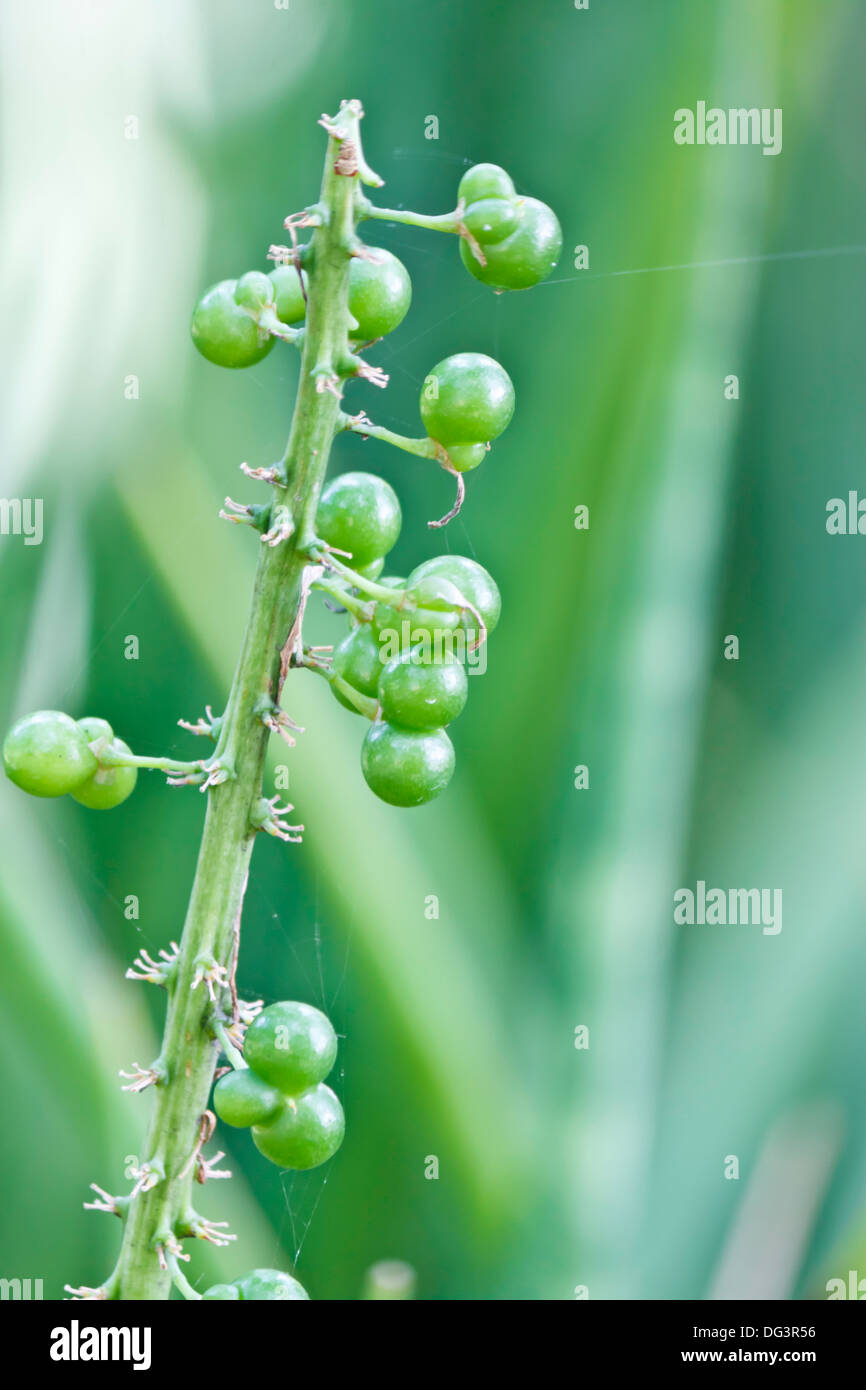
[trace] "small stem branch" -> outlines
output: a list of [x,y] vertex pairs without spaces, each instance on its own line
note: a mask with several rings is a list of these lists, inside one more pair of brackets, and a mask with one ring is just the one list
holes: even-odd
[[341,427],[364,437],[370,437],[390,444],[412,455],[433,459],[442,463],[446,457],[443,448],[430,438],[413,438],[404,436],[384,427],[375,425],[364,413],[354,416],[341,416]]
[[[393,608],[400,608],[404,606],[408,590],[389,588],[359,574],[337,559],[332,552],[325,550],[319,542],[314,551],[317,562],[332,570],[347,581],[351,586],[359,589],[374,599],[384,603]],[[345,600],[349,596],[338,593],[340,600],[346,606]],[[316,586],[324,587],[323,581],[317,579]]]
[[377,700],[358,691],[334,671],[305,652],[296,664],[300,667],[310,670],[323,677],[331,686],[348,700],[360,714],[372,721],[378,716],[379,708]]
[[370,609],[369,605],[337,584],[323,579],[317,579],[312,587],[326,594],[337,602],[361,621],[367,621],[370,617]]
[[220,1044],[227,1060],[235,1071],[247,1069],[247,1065],[241,1053],[229,1038],[224,1022],[218,1019],[213,1019],[211,1024],[214,1033]]
[[358,201],[358,219],[374,219],[404,224],[424,229],[456,234],[460,234],[461,228],[459,210],[439,215],[429,215],[406,210],[398,210],[379,207],[373,204],[365,196],[359,196]]

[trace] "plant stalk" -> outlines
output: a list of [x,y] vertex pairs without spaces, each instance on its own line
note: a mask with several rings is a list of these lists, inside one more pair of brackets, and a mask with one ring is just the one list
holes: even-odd
[[322,224],[313,233],[306,323],[298,393],[282,473],[287,482],[274,488],[274,508],[287,508],[293,523],[292,535],[276,546],[261,545],[247,627],[213,760],[229,771],[229,780],[210,789],[198,861],[169,999],[160,1059],[168,1078],[155,1088],[155,1105],[142,1156],[149,1169],[165,1175],[153,1186],[131,1198],[118,1265],[105,1287],[106,1297],[127,1300],[162,1300],[170,1296],[175,1260],[163,1252],[190,1228],[197,1150],[220,1046],[213,1035],[209,981],[216,994],[216,1011],[231,1015],[231,992],[225,982],[235,963],[245,887],[255,835],[250,816],[260,800],[268,732],[261,718],[263,697],[278,706],[287,669],[287,642],[294,637],[302,615],[316,510],[339,414],[338,373],[348,354],[348,274],[355,227],[355,193],[359,178],[346,151],[360,148],[357,129],[361,110],[350,102],[336,119],[338,130],[329,136],[321,194]]

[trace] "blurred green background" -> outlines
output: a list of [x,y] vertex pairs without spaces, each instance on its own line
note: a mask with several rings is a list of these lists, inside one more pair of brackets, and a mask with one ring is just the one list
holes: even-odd
[[[348,403],[396,429],[418,434],[417,391],[434,362],[464,348],[497,355],[516,381],[516,420],[470,483],[465,511],[443,534],[425,527],[450,504],[449,481],[435,468],[369,440],[340,438],[331,465],[380,471],[399,491],[405,517],[393,573],[445,548],[478,557],[500,580],[504,615],[455,736],[459,770],[440,802],[406,814],[376,803],[359,774],[360,723],[303,672],[290,678],[284,704],[307,730],[285,761],[306,843],[258,845],[245,918],[240,984],[246,997],[298,997],[328,1008],[342,1037],[338,1084],[349,1118],[346,1144],[327,1170],[281,1178],[241,1133],[220,1134],[236,1178],[204,1189],[200,1206],[240,1234],[228,1251],[195,1250],[189,1276],[198,1284],[263,1264],[294,1268],[315,1298],[358,1298],[367,1265],[389,1255],[413,1263],[423,1299],[590,1298],[823,1297],[826,1278],[866,1270],[866,1097],[864,1093],[864,539],[827,535],[824,508],[862,478],[866,178],[862,158],[866,12],[855,0],[621,0],[605,4],[308,0],[154,0],[2,6],[2,76],[3,496],[44,498],[44,543],[0,537],[2,723],[40,706],[104,715],[138,752],[196,756],[176,722],[224,699],[240,638],[255,557],[252,533],[216,522],[223,496],[255,497],[237,464],[270,464],[285,442],[298,369],[289,347],[247,373],[222,373],[194,354],[187,317],[203,286],[265,262],[285,216],[316,197],[325,140],[315,120],[350,96],[365,102],[365,148],[390,204],[444,212],[468,163],[493,159],[560,213],[566,248],[552,280],[532,293],[493,296],[463,271],[454,239],[383,223],[364,230],[403,258],[414,280],[414,308],[399,330],[369,355],[392,375],[387,393],[351,385]],[[150,1100],[119,1095],[117,1071],[156,1055],[163,995],[122,975],[141,946],[154,951],[178,934],[193,870],[203,799],[150,774],[124,808],[107,816],[0,787],[0,1002],[5,1050],[0,1275],[43,1278],[47,1297],[106,1276],[120,1235],[113,1219],[81,1210],[89,1182],[125,1191]],[[675,146],[672,113],[698,102],[784,109],[784,151]],[[783,930],[675,926],[672,893],[700,879],[713,886],[782,888]],[[726,635],[739,636],[739,661],[723,658]],[[577,505],[590,506],[589,530],[574,529]],[[318,641],[342,629],[322,612]]]

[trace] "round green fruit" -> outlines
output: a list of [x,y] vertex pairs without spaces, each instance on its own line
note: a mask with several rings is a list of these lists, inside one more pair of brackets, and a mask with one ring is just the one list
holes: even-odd
[[[302,289],[300,276],[294,264],[277,266],[268,274],[275,290],[275,307],[278,318],[287,326],[295,326],[305,319],[307,306]],[[307,275],[302,271],[304,291],[307,289]]]
[[497,438],[508,426],[514,412],[514,389],[509,375],[499,363],[485,354],[466,352],[453,355],[438,363],[426,377],[420,399],[421,416],[429,437],[445,447],[486,442]]
[[516,290],[530,288],[545,280],[557,264],[562,244],[562,232],[557,217],[549,206],[532,198],[517,199],[518,222],[514,231],[499,242],[484,246],[486,265],[482,266],[473,254],[465,239],[461,239],[460,254],[465,266],[476,279],[495,289]]
[[424,658],[416,651],[408,651],[389,662],[383,669],[379,684],[379,698],[384,719],[403,728],[421,730],[441,728],[453,721],[463,711],[468,693],[468,683],[464,666],[450,654],[438,660],[431,656]]
[[[333,656],[333,671],[360,693],[372,697],[377,695],[379,678],[383,668],[378,641],[369,623],[363,622],[346,636],[335,649]],[[347,708],[357,713],[356,707],[338,690],[332,687],[335,697]]]
[[450,581],[479,612],[489,635],[495,628],[501,614],[501,598],[497,585],[487,570],[475,561],[466,557],[450,555],[440,555],[422,563],[411,574],[408,581],[410,588],[435,576]]
[[460,624],[460,614],[452,609],[435,608],[395,609],[378,602],[374,609],[371,626],[379,647],[380,658],[386,661],[420,642],[445,642],[449,633],[454,631]]
[[471,204],[466,209],[463,218],[463,224],[470,233],[483,247],[500,242],[516,230],[519,220],[518,208],[515,200],[502,198],[485,198]]
[[3,759],[7,776],[24,791],[40,797],[55,797],[70,793],[87,781],[97,771],[97,761],[90,749],[87,734],[64,712],[44,710],[23,717],[11,729],[3,744]]
[[362,772],[369,787],[379,798],[391,805],[402,807],[420,806],[431,800],[446,788],[454,771],[454,748],[444,728],[426,732],[408,729],[384,721],[371,724],[363,741],[361,755]]
[[459,473],[470,471],[479,465],[485,458],[488,452],[488,445],[484,442],[475,444],[451,444],[447,450],[448,456],[455,470]]
[[[138,772],[136,767],[108,766],[100,765],[90,778],[72,791],[71,795],[76,802],[90,809],[99,810],[111,809],[123,803],[132,793],[136,785]],[[131,748],[123,741],[114,737],[108,751],[131,756]]]
[[359,568],[356,572],[365,578],[372,580],[377,580],[384,567],[385,561],[384,557],[379,557],[370,563]]
[[463,174],[458,187],[458,200],[462,199],[466,206],[482,199],[494,198],[512,200],[515,196],[514,184],[507,172],[501,167],[491,163],[481,163],[473,166]]
[[359,325],[351,330],[353,338],[365,341],[382,337],[394,330],[402,321],[410,307],[412,292],[411,281],[407,270],[399,259],[383,248],[371,248],[376,257],[375,261],[354,256],[350,262],[349,285],[349,310]]
[[214,364],[233,369],[251,366],[263,359],[272,349],[275,339],[269,332],[260,328],[251,310],[238,302],[234,295],[240,282],[225,279],[207,290],[194,309],[191,324],[191,334],[196,347],[205,358]]
[[114,732],[112,726],[103,718],[91,716],[87,716],[76,721],[79,728],[83,730],[90,743],[100,740],[107,739],[110,743],[114,738]]
[[279,1300],[309,1300],[309,1296],[301,1284],[291,1276],[279,1270],[265,1269],[256,1269],[234,1281],[239,1297],[244,1301]]
[[276,297],[276,289],[269,275],[260,271],[250,271],[239,277],[233,296],[236,303],[245,309],[254,313],[275,305]]
[[214,1088],[213,1097],[214,1109],[220,1120],[233,1127],[244,1128],[274,1120],[284,1102],[280,1091],[262,1080],[249,1066],[240,1070],[234,1070],[220,1078]]
[[288,1098],[277,1120],[268,1126],[255,1126],[252,1131],[254,1143],[265,1158],[282,1168],[304,1170],[316,1167],[327,1161],[339,1148],[345,1133],[345,1119],[340,1101],[329,1087],[320,1083]]
[[283,1094],[294,1095],[323,1080],[333,1068],[337,1053],[337,1038],[329,1019],[319,1010],[305,1003],[282,1001],[263,1010],[247,1029],[244,1046],[244,1059],[260,1078],[277,1087]]
[[206,1290],[202,1295],[202,1300],[231,1300],[236,1301],[241,1299],[240,1289],[233,1284],[215,1284]]
[[316,520],[317,534],[332,548],[349,553],[355,568],[367,565],[390,551],[398,538],[401,526],[401,509],[396,493],[381,477],[362,472],[349,472],[333,479],[325,488],[320,499]]

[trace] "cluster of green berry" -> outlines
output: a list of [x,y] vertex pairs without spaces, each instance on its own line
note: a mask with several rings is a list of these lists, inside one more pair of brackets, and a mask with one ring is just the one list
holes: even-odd
[[118,806],[131,795],[137,780],[137,767],[119,764],[116,760],[132,756],[129,747],[115,735],[109,723],[103,719],[89,716],[77,721],[60,711],[42,710],[23,717],[10,730],[3,744],[3,760],[7,776],[24,791],[39,797],[57,797],[68,794],[85,807],[101,810]]
[[549,206],[536,199],[517,195],[512,180],[505,170],[490,162],[474,166],[466,172],[459,185],[459,198],[464,207],[462,221],[469,233],[480,245],[482,254],[480,258],[465,238],[460,241],[460,253],[464,264],[474,277],[496,290],[519,290],[533,287],[545,279],[556,265],[562,245],[562,233],[557,217]]
[[335,1153],[343,1140],[345,1124],[341,1101],[323,1081],[335,1064],[338,1040],[329,1019],[317,1009],[304,1003],[282,1001],[268,1007],[254,1019],[247,1030],[244,1044],[243,1065],[220,1078],[214,1089],[214,1108],[219,1118],[233,1127],[251,1128],[254,1144],[265,1157],[280,1168],[306,1170],[319,1166]]
[[[372,791],[387,803],[405,808],[425,804],[446,788],[454,769],[454,749],[445,728],[463,711],[469,693],[466,667],[469,654],[484,641],[500,619],[501,600],[495,581],[481,565],[467,557],[440,555],[417,566],[406,579],[388,575],[367,586],[375,595],[370,598],[346,576],[342,586],[330,584],[327,592],[341,598],[349,613],[350,631],[335,649],[329,671],[332,691],[343,706],[372,719],[360,752],[362,772]],[[317,515],[317,532],[330,547],[361,557],[365,577],[377,579],[400,530],[400,506],[394,490],[383,480],[371,474],[349,473],[334,479],[323,492]]]
[[[295,339],[294,331],[305,320],[307,304],[307,274],[301,267],[311,259],[311,247],[307,245],[298,249],[298,264],[279,264],[269,273],[249,271],[236,280],[226,279],[208,289],[194,308],[191,325],[192,339],[202,355],[214,364],[234,369],[254,365],[269,354],[277,338]],[[375,260],[355,255],[350,266],[349,293],[349,339],[359,344],[379,338],[394,330],[404,318],[411,304],[412,287],[408,271],[398,258],[382,248],[374,249]]]

